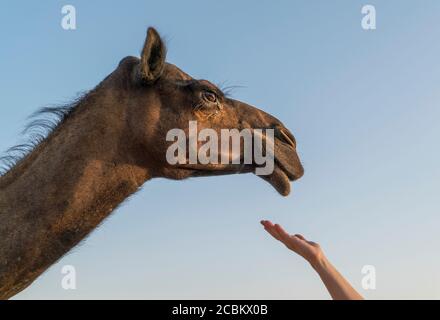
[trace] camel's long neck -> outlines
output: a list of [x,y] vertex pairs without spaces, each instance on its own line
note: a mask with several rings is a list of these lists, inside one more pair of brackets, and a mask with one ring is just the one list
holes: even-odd
[[[115,124],[109,125],[110,119],[97,119],[99,111],[96,115],[91,112],[82,112],[67,120],[44,142],[14,168],[0,179],[0,298],[9,298],[27,287],[32,281],[84,238],[127,197],[138,189],[150,176],[144,166],[136,165],[125,156],[130,150],[125,150],[124,128]],[[122,118],[123,114],[113,115]]]

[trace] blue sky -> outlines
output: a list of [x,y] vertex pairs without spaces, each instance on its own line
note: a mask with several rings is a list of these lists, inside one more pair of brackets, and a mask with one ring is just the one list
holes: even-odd
[[[440,298],[439,212],[440,164],[439,139],[440,96],[439,33],[440,3],[434,0],[416,1],[391,0],[383,1],[139,1],[17,1],[0,4],[0,74],[1,118],[0,150],[4,150],[20,141],[19,133],[26,122],[26,117],[41,106],[68,101],[81,91],[91,89],[116,67],[122,57],[139,54],[148,26],[155,25],[168,42],[168,60],[195,77],[242,87],[234,91],[233,97],[259,107],[278,117],[296,136],[300,155],[305,167],[305,176],[293,186],[293,193],[287,198],[280,197],[271,186],[252,175],[205,178],[178,182],[159,179],[148,182],[143,189],[118,210],[80,246],[57,263],[17,298],[151,298],[217,298],[272,299],[329,298],[318,278],[304,261],[268,237],[258,224],[261,219],[273,219],[293,233],[300,233],[320,243],[331,260],[362,294],[369,298]],[[361,7],[366,4],[374,4],[377,11],[377,30],[368,32],[361,28]],[[61,9],[64,4],[73,4],[77,11],[77,31],[66,31],[61,28]],[[63,265],[74,265],[77,273],[77,290],[66,291],[60,286]],[[361,286],[363,265],[375,265],[377,275],[377,290],[364,291]]]

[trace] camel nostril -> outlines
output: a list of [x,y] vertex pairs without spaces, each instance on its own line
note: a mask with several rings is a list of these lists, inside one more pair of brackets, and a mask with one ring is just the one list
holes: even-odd
[[287,132],[282,128],[277,128],[276,130],[278,134],[277,136],[280,140],[289,145],[293,148],[296,148],[296,143],[295,139],[291,133],[287,131]]

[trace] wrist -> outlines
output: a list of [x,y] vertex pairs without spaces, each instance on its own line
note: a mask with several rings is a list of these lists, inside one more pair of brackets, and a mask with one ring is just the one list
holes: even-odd
[[322,252],[321,254],[317,255],[313,257],[309,260],[310,265],[315,269],[318,273],[324,270],[328,267],[329,263],[329,262]]

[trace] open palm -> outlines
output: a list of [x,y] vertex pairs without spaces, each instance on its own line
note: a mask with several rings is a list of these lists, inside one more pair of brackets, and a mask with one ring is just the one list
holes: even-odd
[[288,248],[301,256],[311,263],[316,262],[314,261],[319,260],[322,255],[322,251],[319,245],[313,241],[309,241],[299,234],[292,235],[288,233],[278,224],[274,224],[270,221],[264,220],[260,222],[264,227],[267,232],[273,236],[273,237],[281,242]]

